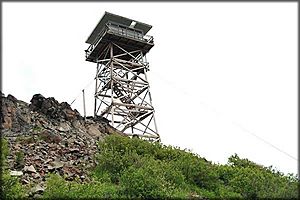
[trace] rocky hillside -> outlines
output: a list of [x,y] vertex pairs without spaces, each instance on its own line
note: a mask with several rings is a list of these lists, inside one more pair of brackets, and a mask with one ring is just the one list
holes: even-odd
[[82,116],[65,102],[60,103],[53,98],[46,98],[39,94],[35,94],[29,104],[19,100],[11,95],[2,96],[1,130],[5,140],[1,139],[1,160],[4,164],[1,183],[0,199],[42,198],[47,199],[175,199],[298,199],[299,187],[299,180],[298,176],[291,174],[286,175],[272,168],[259,165],[247,159],[241,158],[236,154],[228,158],[228,163],[224,165],[212,163],[199,155],[157,142],[153,143],[136,138],[124,137],[108,124],[106,119],[95,119],[88,117],[85,121]]
[[83,181],[87,178],[86,174],[87,170],[96,164],[93,157],[98,150],[96,142],[103,139],[107,135],[115,133],[122,134],[109,125],[106,119],[102,118],[94,119],[93,117],[89,117],[85,120],[76,109],[74,111],[67,102],[60,103],[52,97],[47,98],[39,94],[35,94],[31,99],[30,104],[17,99],[11,95],[6,96],[2,95],[1,102],[2,106],[1,115],[1,129],[2,135],[8,143],[9,150],[9,154],[7,158],[8,163],[8,167],[12,176],[19,176],[23,185],[36,185],[31,193],[37,193],[44,190],[45,178],[48,172],[55,172],[63,176],[68,180],[72,180],[77,177]]

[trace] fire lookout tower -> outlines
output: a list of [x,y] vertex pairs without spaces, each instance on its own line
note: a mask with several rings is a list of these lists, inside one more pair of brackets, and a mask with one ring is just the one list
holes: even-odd
[[154,114],[154,109],[149,88],[149,83],[145,72],[149,71],[149,64],[146,59],[146,55],[154,45],[153,37],[146,34],[153,26],[143,23],[107,12],[106,11],[86,41],[90,45],[86,51],[86,61],[97,63],[95,92],[94,96],[95,100],[94,107],[94,117],[105,117],[113,127],[129,136],[137,136],[146,139],[156,141],[160,139],[157,129]]

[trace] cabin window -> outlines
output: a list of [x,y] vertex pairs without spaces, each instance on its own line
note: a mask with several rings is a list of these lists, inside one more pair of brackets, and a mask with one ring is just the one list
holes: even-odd
[[134,21],[132,21],[129,27],[132,28],[134,28],[136,24],[136,22]]

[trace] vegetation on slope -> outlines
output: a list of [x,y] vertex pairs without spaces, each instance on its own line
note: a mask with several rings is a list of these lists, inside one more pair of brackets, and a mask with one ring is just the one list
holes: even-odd
[[9,172],[7,169],[6,162],[6,158],[9,152],[7,141],[1,138],[1,159],[0,163],[1,167],[1,177],[0,181],[1,189],[1,199],[19,199],[25,196],[25,192],[23,187],[22,189],[22,186],[19,181],[18,178],[10,176]]
[[[242,159],[235,155],[231,156],[226,165],[214,164],[199,156],[193,153],[185,151],[158,143],[150,143],[136,138],[132,139],[115,135],[107,137],[99,143],[99,152],[95,157],[98,163],[95,169],[90,172],[90,181],[83,183],[79,180],[71,181],[67,181],[61,176],[54,174],[50,174],[47,180],[47,187],[42,197],[53,199],[62,198],[80,198],[84,199],[89,198],[192,198],[194,197],[206,199],[215,198],[245,198],[249,199],[262,198],[285,198],[289,199],[298,197],[298,179],[293,174],[285,175],[271,168],[267,168],[256,164],[246,159]],[[7,197],[19,197],[23,195],[19,182],[12,182],[9,187],[4,188]],[[15,192],[17,187],[20,193]]]

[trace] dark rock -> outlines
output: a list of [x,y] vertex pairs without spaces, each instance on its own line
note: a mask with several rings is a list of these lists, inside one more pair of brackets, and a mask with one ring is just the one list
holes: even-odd
[[[38,184],[46,180],[47,173],[53,172],[64,176],[73,181],[76,177],[84,181],[88,180],[86,170],[91,167],[95,166],[96,162],[90,158],[98,152],[97,141],[112,133],[117,133],[119,132],[109,125],[107,119],[99,117],[97,118],[89,117],[85,122],[76,109],[73,110],[69,104],[65,102],[60,103],[52,97],[46,99],[42,94],[37,94],[32,97],[30,105],[11,96],[1,98],[2,104],[2,112],[0,112],[2,132],[4,136],[9,142],[10,154],[7,159],[9,168],[13,175],[20,176],[22,184]],[[22,166],[23,174],[14,170],[18,170],[15,165],[17,152],[21,152],[24,156]],[[35,189],[41,191],[40,187]]]
[[1,127],[5,129],[12,129],[13,125],[13,121],[15,120],[16,116],[16,107],[13,102],[9,101],[4,101],[2,105],[1,120]]
[[33,95],[33,96],[30,102],[31,102],[30,106],[29,106],[33,111],[37,111],[41,109],[42,104],[45,99],[46,98],[42,95],[40,94],[37,94]]
[[12,95],[10,93],[7,97],[7,99],[15,103],[19,100]]
[[59,102],[52,97],[46,98],[40,94],[35,94],[31,100],[30,108],[34,111],[36,111],[40,112],[44,114],[48,117],[52,119],[56,119],[60,121],[66,120],[71,121],[81,118],[80,114],[77,110],[73,110],[70,105],[66,102],[59,103]]

